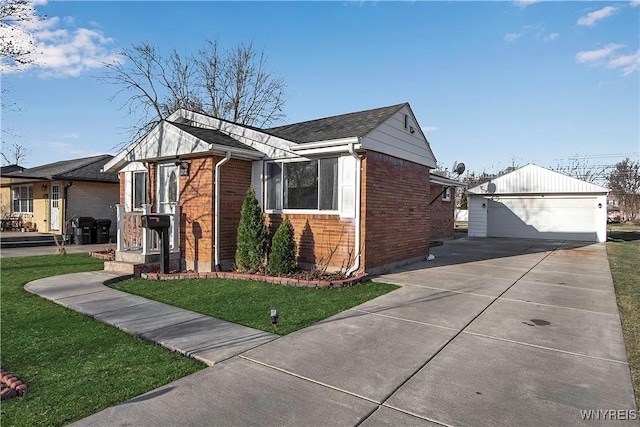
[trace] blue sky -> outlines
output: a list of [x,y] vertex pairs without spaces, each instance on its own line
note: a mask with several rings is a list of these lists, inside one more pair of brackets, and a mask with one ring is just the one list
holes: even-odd
[[1,86],[8,91],[2,104],[14,102],[20,111],[2,110],[3,143],[19,143],[32,151],[24,165],[29,166],[103,153],[115,153],[113,147],[128,141],[127,128],[136,121],[120,108],[126,98],[111,100],[117,88],[99,81],[103,62],[113,58],[118,48],[147,40],[167,52],[174,48],[186,55],[203,47],[205,39],[218,39],[223,47],[251,41],[267,54],[269,67],[286,81],[285,124],[405,102],[409,102],[441,165],[450,168],[454,160],[465,162],[469,170],[483,172],[531,162],[544,166],[555,166],[577,155],[599,164],[612,164],[626,157],[640,160],[640,8],[637,1],[601,2],[547,2],[543,1],[489,2],[134,2],[50,1],[38,0],[37,12],[47,18],[33,30],[40,52],[35,66],[18,73],[3,69]]

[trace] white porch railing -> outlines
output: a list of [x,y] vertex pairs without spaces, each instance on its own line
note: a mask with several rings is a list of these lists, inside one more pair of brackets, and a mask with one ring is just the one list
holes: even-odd
[[[156,232],[142,227],[141,218],[144,215],[152,214],[150,204],[142,204],[142,211],[130,212],[126,212],[123,204],[116,205],[117,211],[117,234],[116,251],[120,252],[141,250],[143,255],[160,252],[159,238]],[[169,231],[169,247],[171,252],[179,251],[179,235],[180,213],[180,207],[176,204],[174,213],[171,216],[171,225]]]

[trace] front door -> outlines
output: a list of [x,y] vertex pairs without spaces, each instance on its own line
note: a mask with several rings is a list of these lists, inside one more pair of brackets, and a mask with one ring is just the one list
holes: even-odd
[[60,230],[60,193],[59,195],[60,188],[58,183],[51,183],[50,212],[50,230]]
[[158,167],[158,185],[157,189],[158,211],[160,213],[174,213],[176,204],[178,203],[179,189],[179,168],[175,164],[171,163],[169,164],[160,164]]

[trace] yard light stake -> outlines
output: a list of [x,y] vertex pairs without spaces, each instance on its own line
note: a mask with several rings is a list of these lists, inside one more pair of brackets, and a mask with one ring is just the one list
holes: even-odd
[[272,326],[277,327],[278,319],[278,313],[276,309],[271,309],[270,314]]

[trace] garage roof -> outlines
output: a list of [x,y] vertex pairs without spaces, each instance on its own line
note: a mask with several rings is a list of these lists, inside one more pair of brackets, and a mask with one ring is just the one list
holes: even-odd
[[579,193],[606,194],[610,191],[606,188],[584,181],[533,164],[529,164],[506,174],[467,190],[469,194],[493,194],[497,195],[516,194],[556,194]]

